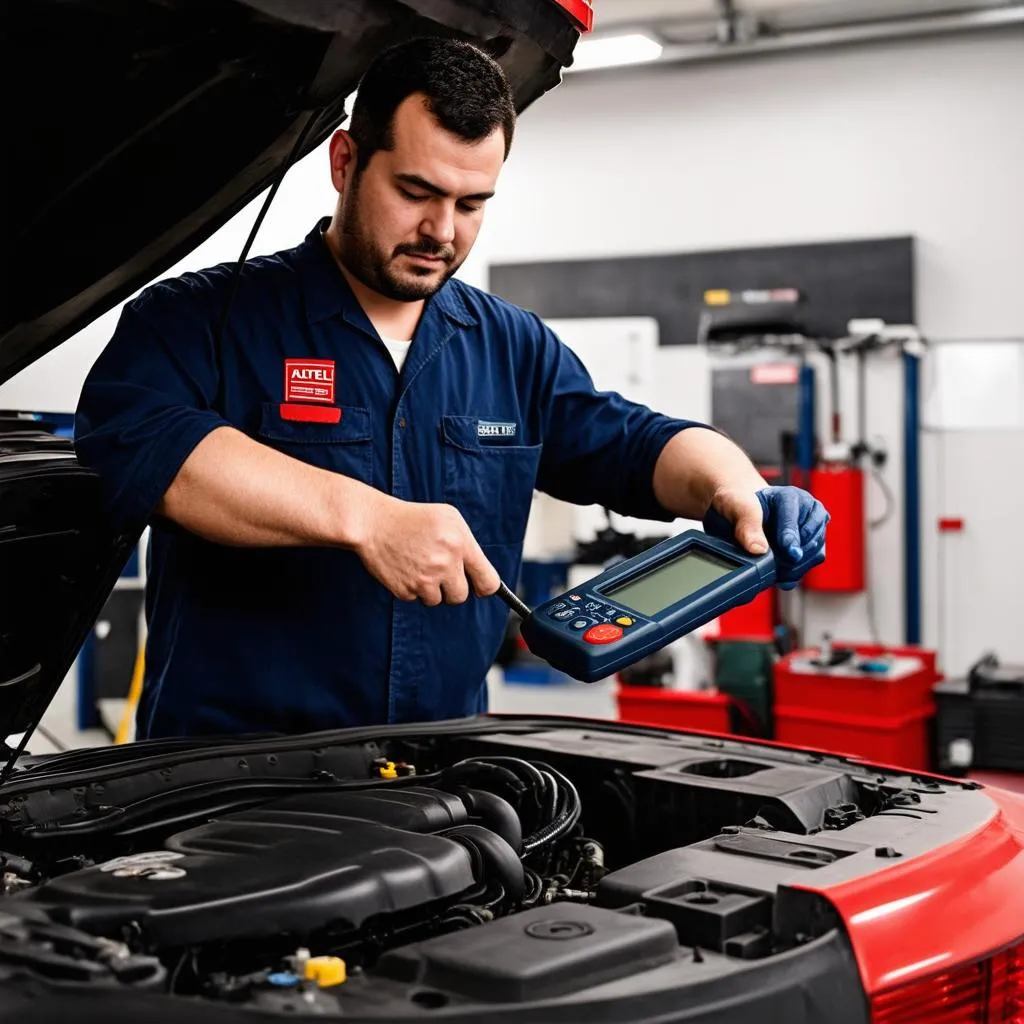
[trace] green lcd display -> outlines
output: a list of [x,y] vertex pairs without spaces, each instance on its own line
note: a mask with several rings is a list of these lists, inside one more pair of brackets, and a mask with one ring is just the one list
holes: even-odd
[[620,603],[644,616],[654,616],[705,586],[735,571],[740,566],[700,551],[691,550],[651,571],[639,577],[601,591],[607,597],[614,597]]

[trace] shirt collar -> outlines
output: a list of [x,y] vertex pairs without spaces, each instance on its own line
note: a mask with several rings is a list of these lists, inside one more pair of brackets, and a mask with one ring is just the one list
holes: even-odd
[[[322,235],[331,220],[325,217],[318,221],[298,248],[307,319],[312,323],[340,314],[353,323],[368,324],[366,316],[347,281],[338,268]],[[426,303],[427,307],[434,305],[449,318],[464,327],[475,326],[479,321],[467,308],[454,281],[450,280]]]

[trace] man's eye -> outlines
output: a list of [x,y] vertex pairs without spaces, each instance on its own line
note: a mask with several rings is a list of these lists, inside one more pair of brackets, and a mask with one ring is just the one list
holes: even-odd
[[476,204],[461,202],[457,204],[463,212],[472,213],[480,210],[482,204]]
[[399,191],[403,196],[411,201],[417,202],[426,200],[428,196],[413,193],[403,188],[399,187]]

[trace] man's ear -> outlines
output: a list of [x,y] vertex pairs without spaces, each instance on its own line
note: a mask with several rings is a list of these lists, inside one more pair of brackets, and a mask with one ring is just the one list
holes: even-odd
[[332,182],[336,190],[341,194],[351,181],[356,168],[357,147],[350,134],[345,129],[339,129],[332,136],[329,149]]

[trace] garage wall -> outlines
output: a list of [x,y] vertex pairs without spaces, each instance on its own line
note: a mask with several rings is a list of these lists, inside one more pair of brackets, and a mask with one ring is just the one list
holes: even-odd
[[[562,87],[523,116],[510,160],[479,244],[492,262],[572,259],[903,235],[915,236],[917,320],[925,334],[946,339],[1024,338],[1024,310],[1019,283],[1024,272],[1024,133],[1020,129],[1020,106],[1024,96],[1024,30],[788,55],[776,58],[661,69],[651,67],[602,76],[568,76]],[[938,486],[937,473],[955,482],[962,466],[985,454],[984,434],[961,435],[951,447],[923,441],[924,641],[942,646],[948,671],[959,672],[992,637],[988,616],[959,616],[956,601],[978,600],[940,577],[936,519],[951,508],[950,485]],[[873,534],[869,575],[874,584],[873,608],[862,598],[814,596],[808,604],[808,634],[831,625],[839,635],[868,637],[873,617],[884,642],[901,641],[903,633],[902,508]],[[895,360],[878,360],[870,370],[868,415],[872,437],[884,442],[891,456],[884,476],[898,491],[902,474],[901,371]],[[985,574],[985,604],[1020,610],[1021,598],[1010,579]],[[663,391],[670,396],[672,375],[685,372],[686,354],[670,349],[659,354]],[[1024,487],[1006,474],[998,480],[1008,502],[1024,501]],[[1003,640],[1004,657],[1024,657],[1024,636]],[[883,493],[872,483],[868,501],[873,517],[884,512]],[[843,374],[844,402],[852,426],[852,374]],[[986,353],[979,350],[978,375],[984,379]]]
[[1018,284],[1024,263],[1024,194],[1019,185],[1024,159],[1020,106],[1024,93],[1024,29],[986,34],[678,68],[649,68],[598,77],[568,75],[564,84],[525,115],[481,242],[496,262],[640,254],[912,234],[917,238],[919,322],[925,332],[959,338],[1024,334],[1024,310]]

